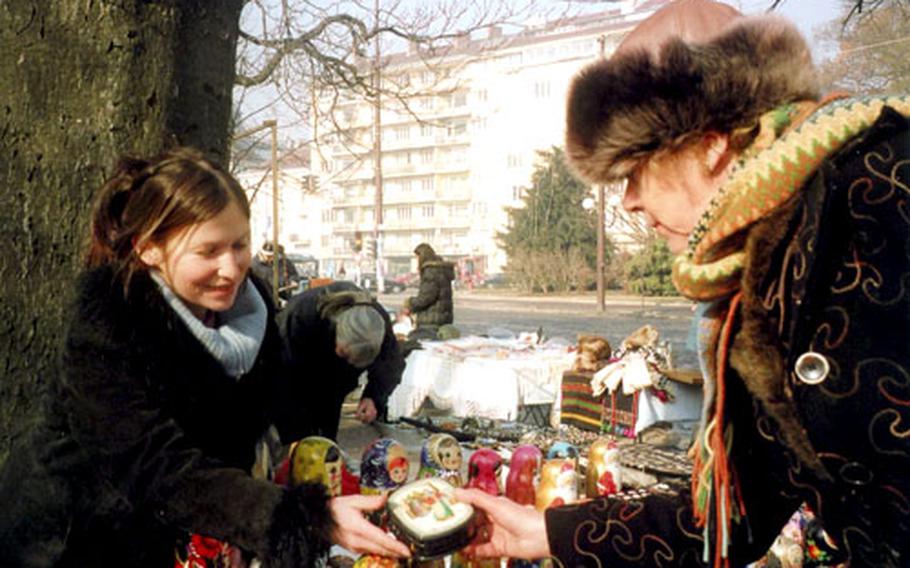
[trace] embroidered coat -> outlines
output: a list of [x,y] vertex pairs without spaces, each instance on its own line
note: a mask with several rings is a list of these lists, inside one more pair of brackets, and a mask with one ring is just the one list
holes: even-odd
[[[357,386],[358,377],[364,370],[353,366],[335,353],[335,333],[330,320],[321,318],[318,307],[319,299],[326,293],[363,290],[350,282],[338,281],[325,286],[314,288],[294,297],[278,314],[278,327],[282,338],[289,376],[293,381],[294,396],[287,399],[291,401],[310,401],[308,412],[313,418],[313,425],[306,430],[293,433],[294,439],[313,434],[318,434],[332,439],[336,438],[341,407],[345,396]],[[400,382],[405,366],[404,358],[392,328],[392,323],[387,311],[375,300],[372,305],[384,320],[386,332],[377,358],[366,368],[367,382],[362,397],[372,399],[379,413],[383,412],[390,394]]]
[[[746,245],[747,262],[742,281],[742,308],[735,326],[727,377],[727,419],[734,425],[730,464],[738,477],[746,514],[744,522],[732,524],[731,564],[738,567],[763,555],[791,514],[803,501],[809,504],[852,567],[898,567],[910,564],[910,283],[910,122],[887,107],[874,125],[825,162],[792,201],[750,229]],[[546,511],[550,549],[565,566],[704,566],[702,530],[694,527],[690,494],[654,493],[639,501],[619,502],[603,499]],[[809,350],[824,355],[831,368],[824,381],[815,386],[800,381],[793,370],[799,356]]]
[[274,416],[275,401],[285,393],[280,367],[280,345],[270,302],[267,331],[253,368],[238,379],[227,375],[166,302],[147,272],[134,275],[126,298],[121,280],[106,266],[80,275],[76,301],[66,338],[61,377],[52,377],[45,419],[15,447],[0,476],[0,566],[70,566],[74,567],[137,566],[163,568],[173,566],[177,541],[192,532],[225,540],[257,555],[268,566],[305,566],[327,547],[331,521],[324,489],[310,484],[291,490],[250,478],[256,444]]

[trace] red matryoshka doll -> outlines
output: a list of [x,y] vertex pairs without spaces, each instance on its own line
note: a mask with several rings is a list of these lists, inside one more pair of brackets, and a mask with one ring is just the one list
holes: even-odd
[[502,468],[502,459],[498,453],[491,449],[487,448],[480,448],[473,453],[470,458],[468,464],[468,479],[466,487],[471,488],[478,488],[492,495],[502,495],[500,476]]
[[542,460],[542,452],[534,445],[519,445],[513,452],[509,472],[507,477],[505,493],[508,498],[522,505],[534,505],[536,500],[536,484]]
[[443,478],[456,487],[460,487],[462,483],[461,473],[462,457],[461,447],[452,435],[444,433],[437,433],[431,435],[424,443],[421,452],[421,461],[420,468],[417,474],[417,479],[433,477]]
[[362,494],[384,494],[400,487],[407,481],[409,474],[409,462],[405,448],[395,440],[388,438],[374,440],[366,449],[363,454],[360,467],[360,486]]
[[[502,495],[500,476],[502,468],[502,459],[496,451],[488,448],[479,448],[471,455],[468,462],[468,478],[465,488],[476,488],[495,496]],[[500,559],[496,558],[484,559],[469,559],[459,552],[453,555],[451,564],[452,568],[499,568],[501,564]]]
[[289,458],[289,472],[288,485],[294,487],[304,483],[320,483],[326,487],[330,496],[341,496],[343,463],[341,450],[332,440],[317,436],[311,436],[301,440],[292,447]]
[[578,501],[578,479],[574,459],[549,459],[544,461],[541,470],[540,482],[537,490],[535,506],[540,511],[552,506],[557,506]]
[[599,438],[593,442],[589,449],[586,479],[586,497],[594,497],[612,495],[622,490],[622,475],[619,460],[619,447],[615,441],[603,438]]

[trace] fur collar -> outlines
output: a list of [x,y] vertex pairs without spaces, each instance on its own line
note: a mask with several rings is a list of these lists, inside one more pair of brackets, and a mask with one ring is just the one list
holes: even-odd
[[[785,355],[786,351],[782,343],[780,324],[768,317],[768,310],[765,306],[764,290],[767,276],[781,269],[776,264],[778,257],[776,253],[792,236],[791,232],[783,229],[798,221],[796,215],[803,215],[800,197],[795,197],[752,228],[745,246],[746,262],[742,279],[741,327],[735,338],[730,355],[730,364],[741,378],[747,389],[761,404],[765,411],[777,425],[781,440],[795,455],[801,464],[823,479],[830,479],[830,475],[822,464],[810,441],[800,418],[787,380],[789,364]],[[793,298],[790,289],[779,301],[800,304],[802,298]]]
[[729,133],[749,131],[755,127],[761,114],[783,103],[818,98],[817,80],[809,49],[796,28],[782,19],[769,16],[741,17],[713,39],[704,44],[688,44],[677,38],[664,44],[655,58],[643,49],[630,49],[588,66],[573,80],[568,97],[566,148],[570,163],[580,176],[595,184],[624,179],[639,161],[659,150],[674,150],[698,135],[710,131]]

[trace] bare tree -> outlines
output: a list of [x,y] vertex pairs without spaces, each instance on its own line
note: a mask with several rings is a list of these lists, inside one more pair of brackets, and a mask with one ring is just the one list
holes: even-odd
[[[444,62],[479,30],[519,24],[538,9],[534,0],[511,2],[504,0],[438,0],[434,2],[406,3],[400,0],[367,1],[355,0],[329,6],[305,0],[283,0],[279,3],[250,0],[245,8],[238,51],[237,101],[266,100],[260,105],[240,105],[250,109],[245,116],[234,116],[237,123],[253,120],[273,103],[281,104],[290,113],[291,121],[287,126],[305,130],[317,142],[324,136],[331,136],[334,142],[348,146],[352,154],[364,153],[373,144],[350,134],[340,135],[348,126],[339,122],[337,110],[339,103],[354,100],[373,102],[379,98],[384,106],[402,108],[419,119],[411,104],[422,94],[438,88],[454,70]],[[405,75],[385,72],[402,62],[407,57],[410,67],[422,66],[433,81],[416,83]],[[501,46],[505,38],[488,38],[485,47]],[[377,68],[381,69],[382,81],[375,81]],[[266,97],[260,96],[263,91],[271,93]]]
[[834,43],[837,48],[837,56],[822,66],[822,79],[831,90],[842,90],[862,94],[905,92],[910,88],[910,3],[905,0],[881,0],[875,3],[875,9],[848,17],[855,8],[852,2],[845,2],[843,19],[828,26],[818,34],[821,39]]

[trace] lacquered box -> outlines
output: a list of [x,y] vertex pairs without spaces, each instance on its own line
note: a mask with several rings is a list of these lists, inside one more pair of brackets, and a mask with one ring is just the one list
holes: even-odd
[[445,480],[433,477],[412,482],[394,491],[388,498],[387,507],[389,514],[389,527],[395,536],[410,547],[413,555],[420,559],[429,559],[446,555],[465,547],[473,537],[473,526],[474,508],[469,504],[457,501],[454,495],[454,488]]

